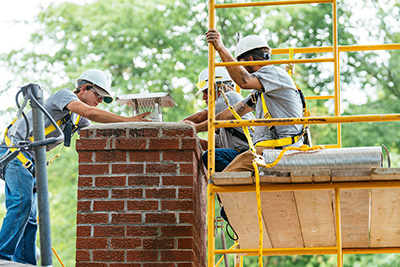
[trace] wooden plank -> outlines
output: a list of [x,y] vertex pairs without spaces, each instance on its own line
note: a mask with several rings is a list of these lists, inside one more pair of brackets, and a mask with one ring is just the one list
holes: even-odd
[[[267,169],[262,167],[263,168],[259,168],[260,170],[260,184],[280,183],[291,183],[290,175],[290,171],[284,171]],[[253,177],[254,181],[254,185],[255,183],[255,177]]]
[[263,192],[261,193],[263,217],[271,240],[272,246],[275,248],[304,247],[303,241],[302,239],[300,226],[294,198],[293,191],[287,192]]
[[340,191],[340,199],[342,234],[342,244],[344,248],[356,248],[369,247],[369,189],[345,189]]
[[384,189],[371,189],[371,215],[370,238],[370,247],[396,247],[400,246],[400,188],[386,188]]
[[253,184],[252,172],[248,171],[246,172],[217,172],[213,174],[213,183],[216,185],[240,185]]
[[295,191],[295,196],[304,243],[306,247],[331,247],[336,245],[335,225],[334,223],[333,202],[334,195],[332,190],[319,190],[315,191]]
[[372,168],[371,171],[371,180],[400,180],[400,168]]
[[[245,249],[256,249],[259,245],[259,235],[258,216],[256,196],[255,192],[240,192],[238,193],[219,193],[219,195],[223,204],[230,223],[237,233],[239,237],[240,248]],[[264,223],[264,236],[263,240],[264,248],[272,248],[271,242]]]
[[329,169],[322,169],[320,170],[293,170],[291,173],[291,182],[294,183],[303,183],[322,182],[330,182],[331,180],[331,173]]
[[340,170],[334,169],[336,170],[331,170],[332,174],[332,181],[335,182],[354,181],[370,181],[370,178],[371,172],[368,168],[368,170],[359,170],[355,169],[351,170]]

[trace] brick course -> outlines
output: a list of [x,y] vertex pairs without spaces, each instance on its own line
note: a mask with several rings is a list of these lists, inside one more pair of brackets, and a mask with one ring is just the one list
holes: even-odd
[[201,162],[201,151],[197,137],[192,127],[181,123],[117,123],[119,124],[95,125],[82,130],[76,148],[79,154],[79,164],[76,267],[86,266],[123,267],[127,266],[138,267],[199,267],[206,266],[206,183],[204,167]]

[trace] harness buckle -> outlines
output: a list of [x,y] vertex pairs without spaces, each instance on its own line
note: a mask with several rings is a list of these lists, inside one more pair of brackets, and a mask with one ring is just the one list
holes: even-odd
[[29,168],[32,166],[32,161],[29,160],[21,165],[24,165],[22,166],[28,169]]

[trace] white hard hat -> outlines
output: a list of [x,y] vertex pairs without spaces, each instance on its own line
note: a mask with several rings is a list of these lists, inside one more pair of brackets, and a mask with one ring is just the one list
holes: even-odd
[[104,100],[104,102],[109,103],[113,102],[113,98],[108,91],[112,90],[111,89],[111,78],[108,74],[103,71],[96,69],[90,69],[82,73],[82,74],[77,80],[78,87],[81,81],[86,81],[95,85],[97,87],[93,87],[99,95],[103,96]]
[[[204,90],[208,89],[208,77],[209,73],[208,68],[205,68],[200,74],[198,83],[196,84],[199,90],[196,94],[196,96],[203,92]],[[216,67],[215,70],[215,82],[219,82],[221,83],[229,81],[233,81],[232,80],[227,70],[223,67]]]
[[236,47],[235,52],[235,58],[238,59],[238,57],[247,52],[257,48],[270,48],[268,44],[264,39],[257,35],[249,35],[240,40]]

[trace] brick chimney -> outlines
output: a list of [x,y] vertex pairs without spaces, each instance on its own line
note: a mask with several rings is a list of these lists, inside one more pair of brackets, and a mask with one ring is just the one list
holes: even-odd
[[122,123],[95,125],[82,130],[76,148],[79,154],[76,261],[76,267],[120,267],[124,266],[141,267],[191,267],[206,266],[206,179],[197,137],[192,127],[182,123]]

